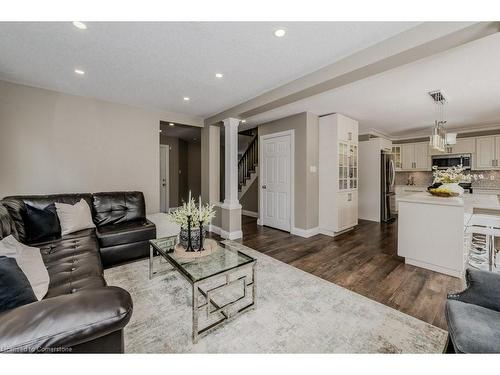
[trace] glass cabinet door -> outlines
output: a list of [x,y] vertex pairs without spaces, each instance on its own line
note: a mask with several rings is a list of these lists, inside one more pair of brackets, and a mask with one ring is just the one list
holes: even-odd
[[392,146],[392,153],[394,156],[394,164],[396,169],[400,169],[402,168],[401,155],[401,146]]
[[349,164],[349,188],[352,189],[356,189],[358,184],[358,152],[357,145],[350,145]]
[[344,190],[348,188],[349,170],[349,162],[348,147],[347,143],[340,142],[338,148],[339,152],[338,159],[338,165],[339,177],[338,181],[339,187],[338,185],[339,190]]

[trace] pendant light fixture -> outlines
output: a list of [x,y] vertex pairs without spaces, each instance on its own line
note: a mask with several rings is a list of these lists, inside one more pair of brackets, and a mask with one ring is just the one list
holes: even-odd
[[447,102],[441,90],[437,90],[428,93],[434,101],[435,107],[435,119],[433,128],[431,134],[429,143],[430,147],[441,152],[445,152],[447,146],[456,143],[456,133],[447,133],[445,127],[447,123],[445,119],[445,105]]

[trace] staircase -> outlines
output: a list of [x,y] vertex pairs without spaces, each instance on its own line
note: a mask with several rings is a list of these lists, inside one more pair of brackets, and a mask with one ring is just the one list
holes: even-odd
[[249,144],[247,148],[239,160],[238,165],[238,194],[240,198],[245,194],[247,190],[255,180],[258,176],[258,136],[254,135],[253,139]]

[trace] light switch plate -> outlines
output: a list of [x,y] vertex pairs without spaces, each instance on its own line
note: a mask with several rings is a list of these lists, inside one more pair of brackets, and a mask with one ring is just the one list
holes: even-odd
[[317,171],[317,167],[315,166],[310,166],[310,172],[312,173],[316,173]]

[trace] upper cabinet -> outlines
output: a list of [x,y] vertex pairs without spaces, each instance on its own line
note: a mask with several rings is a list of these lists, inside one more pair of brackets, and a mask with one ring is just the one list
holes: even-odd
[[423,142],[421,143],[409,143],[400,145],[401,149],[401,160],[402,166],[401,170],[408,171],[426,171],[430,170],[430,159],[428,151],[428,142]]
[[476,137],[476,152],[475,165],[477,170],[486,169],[500,169],[499,161],[500,157],[500,136],[491,136],[487,137]]
[[394,156],[394,161],[395,169],[397,170],[401,170],[402,168],[401,149],[401,145],[393,145],[392,148],[392,153]]
[[444,152],[438,151],[434,149],[430,149],[430,155],[457,154],[461,154],[470,153],[472,154],[476,152],[476,145],[475,138],[457,138],[456,144],[447,146],[446,147]]
[[347,117],[341,115],[337,115],[337,119],[338,139],[339,141],[343,141],[347,143],[358,144],[358,122],[354,120]]
[[481,170],[500,170],[500,135],[489,135],[476,137],[458,138],[456,144],[447,146],[444,152],[437,151],[430,148],[427,142],[393,144],[392,149],[394,156],[396,169],[402,171],[431,171],[431,160],[433,155],[460,154],[472,154],[472,169]]
[[458,138],[455,145],[451,145],[447,147],[447,149],[448,153],[453,154],[460,154],[471,153],[471,154],[475,153],[476,149],[475,144],[475,139],[473,138]]

